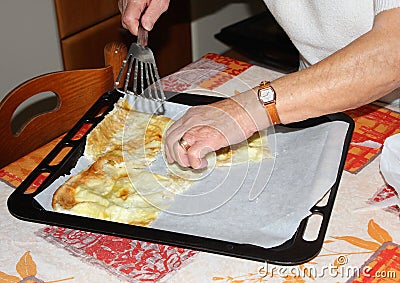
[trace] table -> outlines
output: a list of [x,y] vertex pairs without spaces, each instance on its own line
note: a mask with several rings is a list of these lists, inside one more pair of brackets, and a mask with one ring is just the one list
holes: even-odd
[[[303,265],[291,267],[282,267],[236,258],[108,236],[21,221],[11,216],[7,209],[6,202],[13,190],[57,141],[51,143],[8,166],[0,170],[0,232],[0,282],[18,282],[24,278],[32,277],[47,282],[264,282],[346,282],[359,272],[361,277],[358,282],[366,282],[367,276],[375,272],[368,267],[361,268],[369,258],[380,270],[373,282],[400,282],[400,224],[398,207],[378,208],[373,204],[393,194],[393,190],[386,185],[379,171],[379,156],[380,148],[370,149],[358,144],[366,136],[375,141],[382,141],[389,135],[397,133],[400,126],[400,113],[373,105],[366,107],[347,113],[355,118],[357,126],[345,171],[342,178],[323,248],[318,257]],[[164,86],[171,91],[180,91],[189,89],[204,93],[222,93],[233,95],[257,84],[260,80],[275,79],[283,74],[215,54],[208,54],[178,72],[164,79]],[[204,73],[197,70],[209,70]]]

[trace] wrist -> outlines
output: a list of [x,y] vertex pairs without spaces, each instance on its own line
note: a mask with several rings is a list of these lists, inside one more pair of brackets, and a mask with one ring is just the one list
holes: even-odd
[[247,118],[242,120],[247,121],[243,127],[252,134],[256,132],[264,129],[272,125],[265,109],[258,99],[257,93],[258,91],[258,86],[252,89],[237,95],[234,98],[236,102],[240,104]]

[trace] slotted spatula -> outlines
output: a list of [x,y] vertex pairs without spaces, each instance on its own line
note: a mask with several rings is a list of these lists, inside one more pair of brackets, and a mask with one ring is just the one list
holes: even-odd
[[[165,96],[160,79],[153,53],[147,45],[148,37],[148,31],[143,28],[140,24],[138,30],[137,42],[131,44],[126,57],[122,65],[115,83],[115,89],[119,90],[120,80],[128,63],[128,67],[123,88],[123,92],[127,94],[132,94],[163,103],[165,100]],[[130,83],[132,70],[134,65],[134,71],[132,81]],[[131,91],[127,88],[131,85],[133,85],[133,90]]]

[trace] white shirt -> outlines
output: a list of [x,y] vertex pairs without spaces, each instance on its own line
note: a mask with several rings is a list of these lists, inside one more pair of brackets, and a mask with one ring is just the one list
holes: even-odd
[[301,60],[300,64],[300,68],[304,68],[316,63],[349,44],[362,35],[371,30],[375,15],[385,10],[400,7],[400,0],[296,0],[263,0],[272,14],[288,35],[300,53]]

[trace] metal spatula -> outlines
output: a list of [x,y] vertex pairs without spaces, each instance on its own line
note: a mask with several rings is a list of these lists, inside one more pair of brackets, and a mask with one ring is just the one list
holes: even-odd
[[[139,25],[138,32],[137,42],[131,44],[126,57],[123,63],[115,84],[115,89],[119,90],[120,80],[128,63],[128,68],[123,88],[123,92],[127,94],[132,94],[163,103],[165,100],[165,95],[160,80],[153,53],[149,47],[147,47],[148,35],[148,31],[144,29],[141,25]],[[132,81],[130,83],[132,70],[134,65],[134,71]],[[133,90],[131,91],[127,88],[131,85],[133,85]]]

